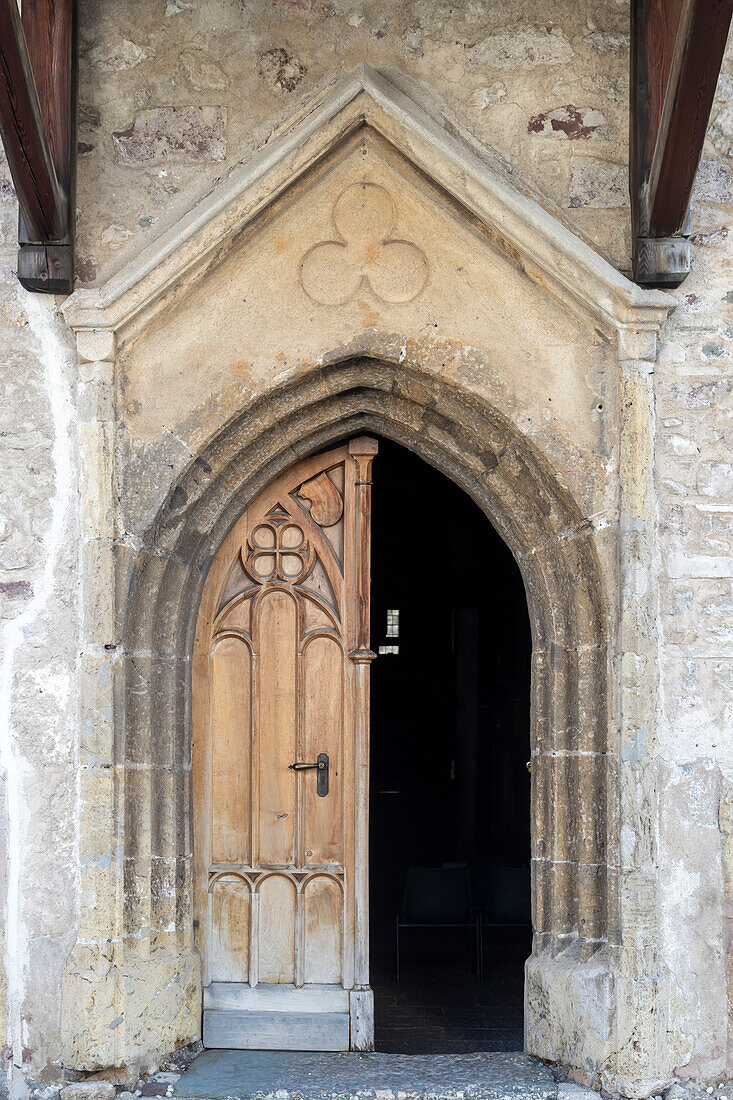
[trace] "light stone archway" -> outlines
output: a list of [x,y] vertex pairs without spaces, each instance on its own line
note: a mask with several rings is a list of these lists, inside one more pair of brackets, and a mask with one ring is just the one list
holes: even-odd
[[[119,640],[103,647],[88,645],[84,660],[84,713],[97,739],[108,725],[110,763],[100,778],[89,772],[87,791],[94,818],[84,823],[84,849],[103,853],[87,867],[85,909],[86,942],[80,939],[68,962],[64,1011],[70,1063],[87,1068],[112,1064],[154,1064],[168,1049],[200,1035],[200,964],[193,946],[190,667],[196,616],[207,569],[228,531],[258,493],[292,463],[350,434],[376,432],[405,445],[452,479],[481,507],[511,549],[523,575],[532,627],[532,758],[533,952],[526,969],[526,1050],[543,1058],[570,1064],[586,1079],[635,1082],[641,1096],[647,1083],[629,1073],[616,1048],[624,1018],[639,1021],[629,994],[640,988],[620,931],[625,899],[619,889],[619,709],[624,690],[617,611],[609,594],[618,583],[618,556],[635,577],[645,548],[637,519],[625,520],[623,508],[639,507],[633,492],[622,506],[620,541],[590,523],[538,449],[483,397],[416,364],[360,356],[335,361],[268,389],[227,423],[173,482],[155,519],[133,540],[90,539],[85,551],[88,629]],[[637,460],[645,417],[645,374],[634,363],[625,389],[627,417],[636,419],[632,440]],[[632,594],[620,621],[633,624],[647,608]],[[105,481],[104,422],[92,435]],[[643,496],[645,481],[637,476],[632,491]],[[632,667],[628,683],[644,689]],[[624,540],[622,526],[631,521],[632,534]]]
[[375,431],[402,443],[453,479],[484,511],[511,548],[524,577],[533,634],[532,691],[532,830],[534,951],[528,970],[527,1042],[530,1052],[545,1054],[533,1023],[536,1013],[551,1005],[555,991],[544,982],[543,960],[569,953],[576,963],[617,945],[617,819],[610,784],[616,758],[610,742],[607,689],[609,624],[599,562],[592,534],[578,509],[536,452],[489,405],[406,366],[362,358],[334,364],[305,379],[276,389],[228,425],[180,478],[139,550],[129,583],[124,640],[124,738],[119,750],[125,761],[125,909],[123,939],[136,953],[142,944],[153,954],[169,945],[169,928],[175,926],[181,948],[190,949],[192,837],[190,811],[191,722],[190,661],[199,598],[209,564],[229,529],[259,491],[292,463],[348,434]]

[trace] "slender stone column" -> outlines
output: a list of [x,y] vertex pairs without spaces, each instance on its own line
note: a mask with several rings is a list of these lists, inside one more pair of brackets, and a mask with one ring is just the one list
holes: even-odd
[[114,719],[115,681],[121,667],[115,597],[114,394],[115,334],[108,330],[82,330],[77,333],[79,360],[79,416],[78,439],[80,468],[81,688],[79,751],[79,788],[81,812],[79,827],[79,939],[66,967],[64,999],[64,1034],[67,1042],[66,1065],[88,1066],[117,1064],[125,1026],[101,1027],[105,1014],[113,1021],[121,1015],[121,993],[117,973],[122,953],[123,861],[123,802],[122,763],[116,754]]
[[655,750],[660,688],[659,645],[659,560],[657,502],[654,475],[656,430],[653,380],[657,348],[657,333],[631,329],[619,332],[620,381],[619,619],[617,663],[617,716],[619,735],[619,789],[621,832],[620,903],[621,951],[618,977],[615,1064],[604,1077],[605,1087],[629,1096],[643,1096],[669,1082],[669,1040],[668,997],[658,953],[660,934],[658,904],[659,781],[655,774]]

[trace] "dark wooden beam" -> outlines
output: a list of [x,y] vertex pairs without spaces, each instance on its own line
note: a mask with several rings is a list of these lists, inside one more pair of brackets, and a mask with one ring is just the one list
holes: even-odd
[[59,293],[70,293],[73,288],[74,277],[77,139],[77,38],[76,0],[22,0],[22,22],[54,165],[62,192],[67,200],[67,219],[63,238],[57,242],[36,243],[26,231],[21,218],[19,234],[18,276],[27,288]]
[[28,229],[35,240],[50,240],[59,238],[64,234],[66,216],[64,199],[57,178],[29,55],[16,0],[0,0],[0,121],[6,153],[18,197],[19,205]]
[[682,232],[687,216],[690,198],[704,142],[733,12],[733,0],[686,0],[680,20],[664,103],[650,168],[648,190],[648,229],[652,236],[668,236]]
[[648,178],[657,137],[672,60],[683,0],[633,0],[631,7],[630,132],[630,187],[632,214],[635,233],[640,232],[640,199],[642,190]]
[[733,0],[632,0],[630,147],[630,183],[634,245],[634,278],[644,286],[678,286],[690,271],[689,233],[687,226],[690,198],[701,154],[733,12]]
[[75,0],[24,0],[22,20],[15,0],[0,0],[0,129],[20,207],[18,277],[27,289],[66,294],[73,289],[73,238],[75,202],[76,129],[76,25]]

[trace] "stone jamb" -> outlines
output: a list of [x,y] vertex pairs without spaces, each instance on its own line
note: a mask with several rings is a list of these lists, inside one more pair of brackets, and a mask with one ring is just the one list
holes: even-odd
[[[110,329],[78,331],[77,344],[79,362],[78,433],[80,464],[81,563],[80,654],[81,686],[80,715],[80,791],[81,819],[78,941],[74,953],[74,973],[90,977],[87,997],[69,989],[65,980],[63,1025],[68,1057],[74,1061],[88,1012],[100,997],[102,983],[107,985],[106,998],[110,1004],[118,1004],[117,971],[121,958],[122,851],[125,843],[120,827],[121,769],[115,745],[115,681],[119,668],[119,642],[115,601],[115,543],[116,537],[114,471],[115,423],[114,381],[116,338]],[[118,1065],[125,1031],[110,1028],[95,1052],[99,1064]]]
[[656,422],[654,380],[658,341],[655,333],[620,330],[619,337],[621,389],[619,436],[620,515],[619,520],[620,579],[619,646],[619,775],[620,825],[624,835],[621,853],[620,919],[624,930],[619,995],[618,1064],[610,1085],[627,1095],[646,1095],[667,1085],[670,1079],[669,1050],[676,1023],[669,1015],[670,1000],[666,977],[659,957],[660,923],[658,886],[659,784],[650,780],[660,703],[660,562],[657,497],[654,476],[656,460]]
[[[659,558],[655,483],[655,413],[653,381],[657,352],[657,330],[628,326],[619,328],[619,449],[618,594],[615,650],[611,653],[613,694],[612,723],[618,746],[616,781],[607,794],[619,827],[618,949],[602,945],[582,979],[586,1003],[595,1005],[596,1019],[592,1024],[586,1010],[583,1031],[557,1025],[567,1017],[567,997],[561,992],[578,965],[573,951],[561,954],[546,969],[546,989],[551,991],[547,1014],[537,1013],[538,1034],[534,1052],[549,1060],[570,1063],[575,1080],[630,1097],[645,1097],[671,1083],[673,1068],[669,1062],[669,1036],[674,1030],[664,972],[657,954],[659,927],[657,879],[658,806],[657,783],[648,783],[648,751],[654,743],[659,703]],[[564,1037],[574,1034],[578,1044],[564,1045]],[[530,959],[527,969],[531,975],[535,966]]]

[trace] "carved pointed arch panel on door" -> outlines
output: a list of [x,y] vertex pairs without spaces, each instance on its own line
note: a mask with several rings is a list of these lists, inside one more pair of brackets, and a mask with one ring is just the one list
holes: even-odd
[[260,494],[232,529],[217,554],[206,581],[197,624],[193,663],[196,929],[204,973],[204,1043],[209,1046],[312,1049],[370,1049],[373,1030],[368,968],[367,860],[369,607],[370,473],[377,442],[364,436],[337,449],[300,461]]

